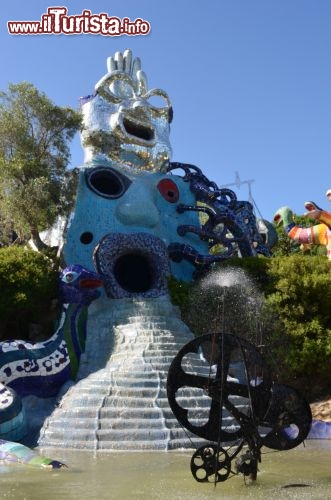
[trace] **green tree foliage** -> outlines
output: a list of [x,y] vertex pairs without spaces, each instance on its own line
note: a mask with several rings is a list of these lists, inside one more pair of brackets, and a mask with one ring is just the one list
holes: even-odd
[[69,143],[81,126],[81,115],[74,109],[56,106],[45,94],[40,92],[30,83],[24,82],[17,84],[9,84],[7,92],[0,92],[0,220],[4,230],[14,229],[22,242],[32,238],[39,249],[42,245],[38,232],[53,224],[58,215],[67,213],[73,198],[74,173],[66,170],[70,159]]
[[2,292],[0,296],[0,339],[27,339],[29,332],[29,324],[34,323],[44,324],[47,334],[51,333],[48,329],[52,301],[58,297],[58,273],[56,267],[50,259],[39,252],[16,246],[0,248],[0,280]]
[[271,347],[278,365],[281,378],[285,380],[290,378],[308,393],[311,394],[331,388],[330,378],[331,356],[331,271],[330,262],[323,256],[312,256],[292,255],[286,258],[278,258],[270,259],[268,273],[273,283],[273,287],[266,296],[266,302],[274,320],[271,339]]
[[173,304],[179,307],[183,315],[188,310],[189,306],[189,300],[190,292],[193,286],[192,283],[185,282],[177,280],[174,276],[168,276],[168,288],[171,298]]

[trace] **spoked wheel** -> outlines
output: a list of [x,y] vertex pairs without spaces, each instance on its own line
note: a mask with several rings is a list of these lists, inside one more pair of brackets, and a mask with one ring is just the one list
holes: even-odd
[[200,447],[193,455],[191,461],[191,471],[194,478],[199,482],[210,482],[215,483],[224,481],[228,478],[231,471],[231,460],[226,450],[223,449],[214,444],[210,444]]
[[[271,382],[268,368],[259,351],[251,343],[233,335],[224,333],[216,335],[207,334],[197,338],[185,345],[179,352],[173,361],[168,372],[167,389],[168,400],[171,408],[178,421],[187,429],[198,436],[210,441],[221,442],[230,442],[245,437],[244,425],[249,426],[252,414],[264,415],[269,402]],[[201,394],[204,404],[204,419],[190,418],[192,413],[187,406],[188,397],[182,397],[183,392],[187,394]],[[241,405],[237,405],[236,401],[241,401]]]

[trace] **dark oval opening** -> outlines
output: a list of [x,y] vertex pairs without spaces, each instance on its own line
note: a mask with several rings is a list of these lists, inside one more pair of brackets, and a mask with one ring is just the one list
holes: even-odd
[[137,254],[126,254],[121,256],[116,260],[113,271],[116,280],[121,287],[128,292],[133,293],[143,293],[152,288],[154,275],[153,268],[149,259],[145,255]]
[[125,191],[127,187],[130,182],[129,179],[124,179],[121,175],[114,171],[109,168],[98,168],[91,171],[87,171],[86,176],[88,186],[95,192],[99,195],[104,197],[111,198],[117,198],[121,196]]
[[81,243],[86,244],[88,244],[92,242],[93,240],[93,234],[90,232],[85,232],[81,234],[80,239]]

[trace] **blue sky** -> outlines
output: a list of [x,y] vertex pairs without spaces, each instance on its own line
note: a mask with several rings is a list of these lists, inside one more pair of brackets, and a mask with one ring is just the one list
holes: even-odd
[[[68,0],[61,2],[11,0],[1,3],[0,26],[0,90],[6,89],[9,82],[29,81],[47,94],[56,104],[77,107],[79,97],[93,92],[94,85],[106,72],[106,59],[116,51],[131,48],[135,56],[140,57],[151,88],[156,87],[166,90],[173,104],[174,116],[171,133],[173,160],[196,164],[212,180],[221,185],[233,183],[237,171],[242,181],[255,180],[251,185],[252,195],[263,217],[271,220],[275,211],[282,205],[288,205],[298,214],[304,213],[304,201],[312,200],[330,211],[324,192],[331,187],[330,169],[331,159],[331,2],[327,0],[182,0],[163,2],[140,0],[105,1],[101,0]],[[40,20],[49,6],[67,6],[69,15],[80,15],[83,9],[90,9],[94,15],[104,12],[111,16],[145,19],[151,24],[149,35],[108,37],[100,35],[68,35],[13,36],[7,32],[7,20]],[[80,166],[84,159],[78,136],[72,144],[72,166]],[[248,184],[233,187],[239,199],[249,199]]]

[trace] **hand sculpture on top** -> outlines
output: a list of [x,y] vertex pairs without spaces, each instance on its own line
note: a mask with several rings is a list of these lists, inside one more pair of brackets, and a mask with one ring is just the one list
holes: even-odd
[[[129,90],[129,96],[132,89],[137,96],[146,95],[148,86],[146,74],[141,69],[141,62],[140,58],[136,58],[132,59],[132,55],[131,51],[127,49],[122,53],[117,51],[114,56],[107,59],[107,67],[108,73],[101,78],[95,86],[96,91],[106,99],[112,102],[119,102],[121,94],[125,98]],[[114,92],[112,92],[112,86],[114,86]]]
[[85,150],[85,163],[105,163],[127,171],[131,169],[137,170],[166,171],[171,155],[171,148],[169,140],[170,126],[172,119],[172,109],[170,100],[166,92],[160,89],[148,89],[147,77],[141,69],[141,63],[139,58],[132,58],[131,50],[125,50],[124,53],[118,52],[107,60],[107,73],[95,84],[95,94],[82,100],[82,109],[84,120],[84,129],[82,133],[82,144]]

